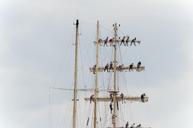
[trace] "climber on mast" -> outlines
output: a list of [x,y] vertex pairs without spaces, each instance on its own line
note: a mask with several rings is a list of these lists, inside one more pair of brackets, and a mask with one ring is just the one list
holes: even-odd
[[124,95],[122,92],[120,95],[122,102],[123,104]]
[[140,124],[135,127],[137,128],[141,128],[141,124]]
[[129,36],[127,36],[127,38],[125,42],[125,46],[128,46],[129,40]]
[[137,69],[139,69],[141,65],[141,61],[139,61],[137,65]]
[[145,98],[146,94],[144,92],[141,96],[141,101],[144,102],[145,102]]
[[131,40],[131,42],[130,46],[132,46],[133,43],[136,47],[135,41],[136,43],[136,36],[135,38]]
[[132,71],[133,69],[134,62],[133,64],[132,62],[129,66],[129,71]]
[[114,38],[110,38],[112,39],[109,39],[110,46],[112,46],[112,45]]
[[96,66],[95,64],[92,68],[94,75],[96,72]]
[[129,127],[129,123],[128,120],[125,126],[125,128],[128,128]]
[[109,64],[107,63],[104,68],[104,73],[105,71],[109,72]]
[[112,102],[110,102],[110,105],[109,105],[111,113],[112,114],[113,107],[112,106]]
[[104,41],[104,46],[107,46],[108,38],[108,36]]
[[124,66],[123,64],[122,64],[118,66],[118,70],[120,70],[121,71]]
[[94,99],[94,95],[91,95],[90,98],[90,104]]
[[103,41],[102,39],[99,39],[98,42],[100,45],[104,42]]
[[121,41],[120,45],[124,44],[125,42],[125,36],[124,36]]
[[109,69],[112,70],[113,70],[113,64],[111,60]]

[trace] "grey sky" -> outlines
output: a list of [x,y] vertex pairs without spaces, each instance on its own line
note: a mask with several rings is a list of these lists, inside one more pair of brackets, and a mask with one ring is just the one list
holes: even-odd
[[[145,124],[153,127],[160,128],[164,127],[169,128],[173,127],[178,128],[183,127],[192,128],[193,109],[193,96],[192,92],[193,88],[193,65],[193,43],[193,18],[192,14],[193,10],[193,2],[190,0],[148,0],[144,1],[138,0],[108,0],[104,1],[100,0],[74,0],[70,1],[66,0],[16,0],[0,0],[0,100],[0,127],[5,128],[35,128],[50,127],[49,86],[70,88],[73,82],[73,58],[74,28],[73,23],[78,17],[80,21],[80,39],[81,47],[79,81],[82,87],[85,83],[88,87],[93,83],[92,76],[88,71],[88,66],[94,65],[94,46],[92,42],[95,38],[96,25],[96,21],[99,20],[101,25],[101,33],[104,37],[111,34],[112,25],[115,21],[121,24],[120,35],[127,34],[142,40],[140,47],[122,48],[122,52],[123,62],[127,64],[132,61],[136,62],[140,59],[146,67],[146,71],[142,73],[124,73],[124,78],[120,78],[120,80],[127,78],[127,83],[122,87],[132,94],[139,94],[146,92],[150,97],[150,102],[146,104],[133,104],[132,109],[133,121],[139,120]],[[54,110],[59,112],[70,111],[66,103],[68,103],[64,97],[63,92],[53,92],[54,103]],[[62,122],[63,115],[59,115],[57,119],[61,121],[57,127],[67,126]],[[102,64],[108,62],[102,58]],[[101,53],[105,53],[104,48],[102,48]],[[111,50],[107,49],[109,55]],[[54,121],[55,126],[58,121]],[[85,74],[81,74],[84,70]],[[128,116],[129,120],[132,117]]]

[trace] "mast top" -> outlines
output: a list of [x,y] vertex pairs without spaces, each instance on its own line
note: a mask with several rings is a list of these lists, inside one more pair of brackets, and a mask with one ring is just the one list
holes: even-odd
[[79,20],[77,18],[76,22],[76,26],[80,25],[79,24]]

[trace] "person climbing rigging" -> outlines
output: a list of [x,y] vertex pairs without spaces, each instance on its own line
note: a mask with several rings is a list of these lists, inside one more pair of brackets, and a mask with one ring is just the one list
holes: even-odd
[[107,63],[104,68],[104,73],[105,71],[109,72],[109,64]]
[[122,71],[122,70],[124,66],[123,64],[122,64],[118,66],[118,70]]
[[121,41],[120,45],[125,44],[125,36],[124,36]]
[[110,107],[111,115],[112,113],[113,108],[112,105],[112,101],[109,106]]
[[129,128],[129,123],[128,120],[125,126],[125,128]]
[[122,104],[124,99],[124,94],[122,93],[121,92],[120,97],[122,101]]
[[136,36],[135,38],[131,40],[131,42],[130,46],[132,46],[133,43],[136,47],[136,45],[135,42],[136,44]]
[[109,69],[112,70],[113,70],[113,64],[111,60]]
[[113,42],[114,38],[110,38],[112,39],[109,39],[110,46],[114,45],[113,44]]
[[104,46],[107,46],[108,38],[108,36],[104,41]]
[[139,69],[141,65],[141,61],[139,61],[137,65],[137,69]]
[[92,68],[94,75],[96,72],[96,66],[95,64]]
[[111,102],[113,102],[113,94],[111,92],[110,95]]
[[133,64],[132,62],[129,66],[129,71],[132,71],[133,69],[134,62]]
[[91,95],[90,98],[90,104],[93,100],[94,102],[94,95]]
[[129,40],[129,36],[127,36],[127,38],[125,42],[125,46],[128,46]]
[[101,39],[98,40],[99,45],[101,45],[103,42],[103,40]]
[[135,127],[137,128],[141,128],[141,124],[140,124]]
[[145,98],[146,94],[144,92],[141,96],[141,101],[144,102],[145,102]]

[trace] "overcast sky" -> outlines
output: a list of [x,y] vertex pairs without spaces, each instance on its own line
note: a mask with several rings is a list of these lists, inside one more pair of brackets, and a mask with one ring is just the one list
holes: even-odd
[[[73,83],[73,68],[74,60],[73,58],[75,29],[73,23],[78,18],[80,21],[80,52],[79,83],[81,87],[85,86],[90,88],[93,83],[93,75],[89,73],[88,67],[94,65],[94,47],[93,42],[96,36],[96,21],[99,20],[101,25],[101,37],[111,36],[112,24],[116,22],[121,24],[119,36],[123,36],[125,34],[130,36],[139,38],[142,42],[140,46],[136,47],[122,48],[122,63],[136,62],[140,60],[146,67],[146,71],[141,73],[124,73],[124,78],[120,77],[120,81],[127,80],[124,84],[120,82],[120,88],[131,94],[139,94],[146,92],[150,99],[149,103],[145,104],[134,104],[133,108],[132,118],[128,113],[128,118],[134,121],[140,120],[146,126],[150,126],[154,128],[180,128],[184,127],[189,128],[193,128],[192,118],[193,120],[193,60],[193,2],[189,0],[94,0],[19,0],[0,0],[0,127],[3,128],[52,128],[51,123],[53,120],[54,127],[69,127],[69,120],[67,125],[61,121],[64,117],[63,113],[67,111],[71,112],[67,104],[71,101],[64,98],[66,92],[57,91],[52,90],[50,95],[49,87],[53,86],[58,87],[71,88]],[[105,52],[111,53],[110,47],[105,51],[102,47],[101,54],[102,65],[111,60],[105,60]],[[50,115],[50,111],[57,111],[62,114],[55,119]],[[52,104],[54,107],[50,109],[49,97],[54,100]],[[71,122],[71,115],[68,115],[68,118]]]

